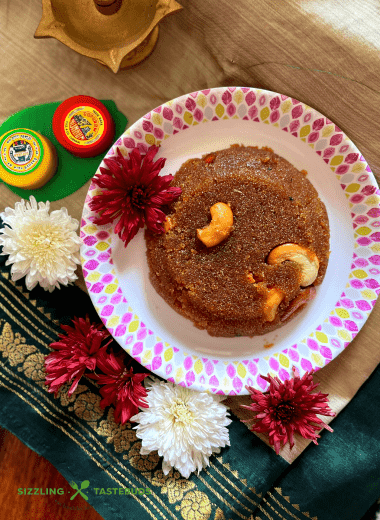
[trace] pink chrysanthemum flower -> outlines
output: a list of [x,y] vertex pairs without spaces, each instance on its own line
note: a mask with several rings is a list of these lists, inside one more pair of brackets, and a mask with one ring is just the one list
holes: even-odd
[[104,408],[110,405],[114,405],[115,409],[114,413],[115,421],[124,424],[133,416],[137,414],[140,407],[148,408],[148,405],[144,398],[147,396],[147,392],[142,382],[150,373],[133,373],[133,367],[127,368],[124,362],[126,356],[124,352],[116,355],[112,352],[108,353],[103,352],[99,357],[97,363],[98,368],[105,374],[97,374],[89,377],[97,380],[100,385],[105,385],[100,389],[100,393],[103,398],[100,403],[100,407]]
[[110,338],[109,332],[104,328],[103,324],[95,324],[90,322],[87,315],[86,319],[80,318],[73,318],[74,327],[67,325],[60,325],[66,334],[59,334],[60,340],[49,345],[56,351],[51,353],[45,358],[45,384],[49,387],[48,391],[56,394],[62,385],[70,381],[74,381],[67,393],[70,397],[77,387],[80,379],[86,370],[93,371],[96,366],[98,357],[107,347],[112,340],[102,345],[104,340]]
[[327,404],[328,400],[328,394],[319,393],[312,393],[320,383],[313,383],[313,371],[307,372],[300,378],[298,370],[293,366],[294,378],[282,382],[278,377],[260,376],[270,384],[268,390],[264,393],[246,385],[253,402],[250,406],[240,405],[246,409],[252,411],[256,415],[251,419],[241,421],[249,424],[251,431],[269,434],[269,443],[273,446],[277,455],[282,446],[289,442],[291,449],[294,445],[294,433],[298,433],[303,437],[311,440],[317,445],[318,432],[322,427],[332,432],[331,427],[324,423],[317,415],[336,416]]
[[118,219],[115,228],[115,232],[127,246],[129,242],[144,225],[153,232],[164,233],[163,223],[167,217],[159,207],[169,204],[181,195],[181,189],[177,187],[169,187],[173,177],[172,175],[158,176],[167,159],[162,158],[153,163],[153,159],[158,150],[158,146],[151,146],[146,155],[141,155],[138,148],[132,149],[127,160],[117,148],[117,156],[104,159],[107,168],[100,168],[100,174],[94,177],[93,182],[99,187],[104,190],[101,194],[94,196],[90,203],[91,209],[100,214],[93,222],[100,225],[108,224]]

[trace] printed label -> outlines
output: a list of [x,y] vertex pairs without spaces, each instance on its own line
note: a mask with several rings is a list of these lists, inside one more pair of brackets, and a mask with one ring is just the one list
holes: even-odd
[[105,126],[103,117],[95,108],[87,106],[81,106],[83,107],[78,107],[69,112],[64,121],[64,131],[69,140],[78,145],[83,146],[88,146],[93,144],[99,140],[104,132]]
[[23,175],[32,171],[36,168],[41,161],[43,154],[42,144],[37,137],[25,132],[14,132],[6,137],[1,144],[1,158],[3,165],[10,172],[14,174]]

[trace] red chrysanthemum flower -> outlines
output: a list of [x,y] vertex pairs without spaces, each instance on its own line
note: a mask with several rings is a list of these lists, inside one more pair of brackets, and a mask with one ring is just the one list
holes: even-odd
[[100,393],[103,398],[100,403],[101,408],[111,405],[115,406],[114,416],[116,422],[120,422],[124,424],[134,415],[138,413],[140,407],[148,408],[148,405],[144,399],[148,394],[142,382],[150,373],[133,373],[133,367],[127,368],[124,362],[126,356],[124,352],[116,355],[112,352],[108,353],[103,352],[99,357],[97,363],[98,368],[105,374],[96,374],[89,377],[96,379],[99,384],[104,386],[100,389]]
[[108,224],[118,219],[115,228],[115,232],[127,246],[129,242],[144,225],[153,232],[164,233],[163,223],[167,217],[159,207],[169,204],[181,194],[181,189],[177,187],[169,187],[173,177],[172,175],[158,176],[167,159],[162,158],[153,163],[153,159],[158,150],[158,146],[151,146],[146,155],[141,155],[138,148],[132,149],[127,160],[117,148],[117,156],[104,159],[107,168],[100,168],[100,174],[93,179],[94,183],[99,187],[104,190],[101,194],[94,196],[90,203],[91,209],[100,214],[93,222],[100,225]]
[[282,382],[278,377],[260,376],[270,383],[269,389],[264,393],[246,385],[253,402],[250,406],[241,405],[242,407],[255,413],[254,418],[242,421],[248,424],[251,430],[261,433],[269,434],[269,443],[274,447],[277,454],[282,446],[289,442],[291,449],[294,445],[294,433],[298,433],[303,437],[311,440],[317,445],[318,432],[322,427],[332,432],[331,427],[324,423],[317,415],[336,416],[327,404],[328,400],[328,394],[319,393],[312,393],[320,383],[313,384],[313,371],[307,372],[300,379],[298,370],[293,366],[294,378]]
[[49,345],[56,351],[49,354],[45,359],[45,384],[49,387],[48,391],[56,394],[62,385],[70,381],[74,381],[68,392],[69,397],[74,392],[78,385],[80,379],[86,370],[93,371],[96,366],[98,357],[108,346],[112,339],[102,346],[102,342],[110,337],[109,333],[102,324],[91,323],[87,315],[86,319],[80,318],[73,318],[74,327],[67,325],[60,325],[66,334],[59,334],[60,340]]

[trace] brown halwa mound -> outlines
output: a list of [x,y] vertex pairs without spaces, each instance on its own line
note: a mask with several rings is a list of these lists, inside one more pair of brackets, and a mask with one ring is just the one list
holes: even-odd
[[[326,271],[329,253],[329,226],[327,212],[315,189],[305,176],[306,172],[297,170],[287,161],[274,153],[271,149],[233,145],[229,148],[184,163],[171,184],[182,188],[182,195],[169,206],[167,213],[172,223],[171,229],[160,236],[146,230],[147,256],[152,284],[160,295],[179,313],[193,321],[196,327],[207,330],[210,335],[224,337],[261,335],[282,325],[281,318],[302,289],[299,285],[300,268],[296,263],[287,261],[277,265],[267,265],[266,260],[270,251],[281,244],[294,243],[311,249],[319,259],[318,275],[313,285],[321,284]],[[210,207],[218,202],[228,203],[233,213],[233,230],[225,240],[213,247],[206,247],[197,237],[197,231],[210,223]],[[275,287],[286,293],[272,322],[264,320],[263,309],[266,298],[262,287]],[[298,310],[286,321],[297,314]]]

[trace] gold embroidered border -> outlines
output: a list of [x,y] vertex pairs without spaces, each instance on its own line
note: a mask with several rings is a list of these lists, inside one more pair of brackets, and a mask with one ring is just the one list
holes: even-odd
[[278,515],[281,520],[286,520],[286,518],[282,516],[282,514],[273,507],[274,506],[270,504],[268,500],[264,497],[263,500],[268,506],[270,508]]
[[222,502],[230,509],[234,512],[240,517],[245,520],[249,520],[249,517],[245,516],[233,507],[233,505],[228,503],[208,482],[200,475],[198,475],[199,480],[201,480],[206,487]]
[[[296,515],[277,500],[269,490],[266,495],[271,498],[268,499],[264,497],[263,501],[277,516],[281,520],[286,520],[290,517],[285,518],[281,513],[279,509],[278,511],[271,501],[275,502],[278,506],[290,516],[296,520],[303,520],[298,516]],[[289,507],[294,508],[299,514],[299,508],[298,504],[290,504],[290,496],[283,496],[280,488],[275,488],[276,492],[289,503]],[[311,517],[309,512],[302,512],[300,513],[310,520],[318,520],[318,516]],[[252,515],[249,520],[262,520],[262,517]],[[260,508],[263,513],[267,515],[266,511]]]
[[[35,328],[39,331],[39,333],[51,340],[51,336],[50,336],[46,333],[40,329],[37,329],[37,328],[29,318],[25,316],[23,316],[23,318],[27,323],[28,321],[29,326],[31,326]],[[15,312],[19,313],[18,309],[16,307],[7,297],[2,294],[2,301],[6,301]]]
[[[213,463],[210,462],[210,467],[217,471],[221,477],[225,479],[230,485],[239,491],[241,495],[252,503],[259,508],[261,512],[271,520],[273,519],[268,512],[264,510],[260,503],[257,503],[254,501],[244,493],[228,479],[226,475],[222,474],[216,467]],[[227,469],[241,482],[243,481],[234,474],[238,471],[230,469],[229,464],[220,463]],[[223,487],[221,483],[214,478],[209,472],[210,471],[205,470],[210,476],[214,480],[222,487]],[[261,499],[262,493],[258,494],[254,488],[250,488],[252,492],[254,492]],[[270,506],[276,514],[282,518],[281,514],[275,510],[273,506]],[[227,492],[231,495],[232,497],[231,493]],[[238,501],[236,497],[234,498]],[[245,509],[247,509],[244,505]]]
[[[228,477],[221,472],[216,466],[217,465],[210,463],[210,467],[211,467],[223,478],[229,483],[231,487],[232,487],[240,493],[244,498],[250,502],[256,507],[260,505],[247,495],[240,489],[234,483],[228,479]],[[205,469],[204,471],[209,474],[209,470]]]
[[203,471],[210,476],[209,477],[221,487],[225,493],[234,499],[238,503],[246,510],[250,513],[252,513],[252,510],[250,509],[241,502],[239,501],[237,497],[234,497],[230,491],[226,488],[206,469]]
[[[6,290],[17,302],[17,303],[33,315],[33,317],[47,329],[50,330],[53,334],[52,340],[56,338],[58,334],[58,332],[40,318],[35,311],[27,307],[25,303],[16,295],[12,292],[10,288],[2,281],[0,279],[0,286]],[[33,324],[34,328],[41,332],[40,329],[37,329],[37,326]],[[13,282],[14,287],[18,288],[17,287]],[[44,307],[41,307],[43,310],[44,311]],[[49,336],[45,334],[48,338]]]
[[[268,492],[268,494],[273,501],[277,504],[287,513],[293,518],[297,520],[301,520],[299,516],[297,516],[290,511],[282,504],[277,500],[271,492]],[[290,500],[289,497],[286,497],[282,495],[282,490],[279,488],[275,488],[275,492],[276,492],[283,498],[289,502],[289,506],[293,507],[296,511],[298,511],[295,506],[299,507],[298,504],[290,504]],[[310,513],[308,512],[301,512],[301,514],[310,519]],[[310,520],[318,520],[317,515]]]
[[[238,475],[238,470],[231,470],[229,463],[224,463],[222,457],[220,456],[216,458],[224,468],[228,470],[236,479],[246,487],[248,486],[246,479],[241,479]],[[234,485],[230,479],[224,474],[220,472],[216,466],[216,464],[210,461],[210,468],[212,468],[222,476],[230,485],[236,489],[238,489],[242,496],[256,505],[256,503],[247,495]],[[258,497],[258,498],[262,499],[262,493],[257,493],[254,487],[248,489]]]
[[28,335],[34,339],[36,341],[41,344],[48,349],[48,345],[42,340],[37,337],[30,331],[26,329],[24,325],[15,317],[9,313],[9,311],[5,306],[0,303],[0,309],[4,311],[14,322],[24,330],[26,331]]

